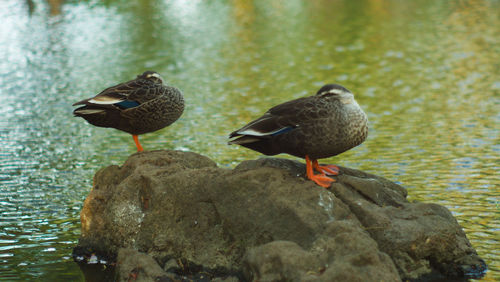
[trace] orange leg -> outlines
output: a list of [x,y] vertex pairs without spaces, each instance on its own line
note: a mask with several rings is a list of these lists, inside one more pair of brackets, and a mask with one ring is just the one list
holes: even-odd
[[313,168],[317,170],[319,172],[329,175],[338,175],[340,170],[338,166],[334,165],[326,165],[320,166],[317,160],[313,160],[312,163]]
[[138,135],[133,135],[133,138],[135,143],[137,147],[138,152],[142,152],[143,150],[143,148],[140,143],[138,137]]
[[335,180],[328,177],[321,171],[318,171],[322,174],[319,174],[315,175],[313,171],[313,164],[316,163],[317,165],[317,160],[311,161],[307,155],[305,156],[306,162],[306,170],[307,178],[313,181],[320,186],[324,187],[325,188],[329,188],[332,182],[336,181]]

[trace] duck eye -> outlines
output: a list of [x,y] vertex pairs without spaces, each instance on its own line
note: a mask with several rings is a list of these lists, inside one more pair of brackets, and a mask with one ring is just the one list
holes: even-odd
[[328,92],[324,92],[320,94],[320,96],[327,97],[339,95],[337,93],[333,93],[329,91]]

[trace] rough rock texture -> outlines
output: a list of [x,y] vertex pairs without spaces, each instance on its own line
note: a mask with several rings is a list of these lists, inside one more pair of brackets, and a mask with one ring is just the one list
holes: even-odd
[[81,213],[82,233],[74,255],[88,255],[95,253],[117,263],[118,276],[122,282],[131,278],[148,277],[152,280],[187,279],[213,279],[219,281],[257,280],[264,281],[397,281],[404,280],[460,279],[483,276],[487,266],[473,249],[461,228],[448,210],[440,205],[407,202],[405,189],[381,177],[342,167],[330,189],[324,189],[304,179],[305,165],[295,161],[273,158],[245,161],[232,170],[219,168],[208,158],[194,153],[174,151],[151,151],[132,155],[123,166],[110,166],[97,172],[94,178],[94,187],[86,199]]
[[160,280],[168,281],[174,277],[170,276],[160,267],[152,257],[147,255],[148,254],[140,253],[133,249],[122,248],[118,251],[117,264],[118,281],[127,281],[131,280],[139,282],[142,281],[162,281]]

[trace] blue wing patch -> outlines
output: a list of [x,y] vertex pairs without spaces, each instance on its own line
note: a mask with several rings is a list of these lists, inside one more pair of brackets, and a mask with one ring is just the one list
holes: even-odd
[[132,108],[139,106],[139,103],[133,101],[126,100],[121,102],[114,104],[123,109],[127,109]]
[[288,132],[294,129],[294,127],[286,127],[270,135],[273,136],[274,136]]

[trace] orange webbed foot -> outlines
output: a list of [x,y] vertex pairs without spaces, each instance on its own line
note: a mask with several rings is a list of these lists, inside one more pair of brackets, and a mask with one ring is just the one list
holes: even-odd
[[[323,171],[323,168],[319,166],[317,160],[315,160],[311,161],[307,155],[305,156],[306,162],[306,170],[307,178],[313,181],[318,185],[325,188],[329,188],[332,182],[335,182],[335,180],[331,178],[327,177]],[[315,175],[313,171],[313,167],[321,173],[316,175]],[[327,168],[327,172],[331,170]],[[334,172],[333,170],[330,171]]]
[[316,163],[313,163],[314,168],[318,171],[326,174],[327,175],[338,175],[340,170],[338,166],[334,165],[319,165],[316,160]]
[[316,183],[318,185],[325,188],[329,188],[331,184],[331,183],[335,182],[335,180],[324,175],[320,174],[316,175],[313,175],[313,176],[308,179],[310,179]]

